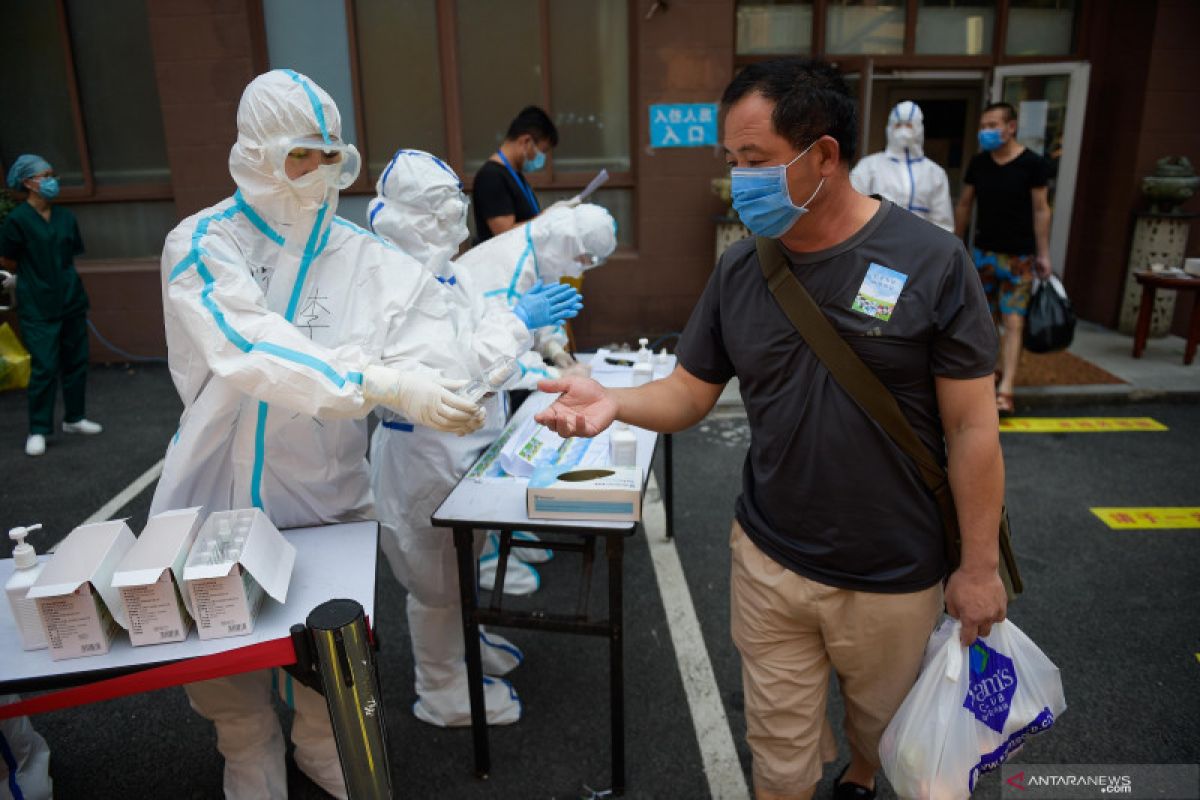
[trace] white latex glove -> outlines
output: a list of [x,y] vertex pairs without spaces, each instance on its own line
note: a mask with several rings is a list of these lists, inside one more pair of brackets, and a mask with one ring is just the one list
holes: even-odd
[[436,430],[464,435],[480,428],[486,418],[486,411],[480,406],[456,395],[455,391],[466,385],[467,381],[402,371],[379,365],[371,365],[363,373],[363,393],[367,401],[373,405],[382,405],[402,414],[410,421]]
[[17,279],[16,275],[10,272],[4,270],[0,270],[0,287],[6,292],[10,292],[15,290]]

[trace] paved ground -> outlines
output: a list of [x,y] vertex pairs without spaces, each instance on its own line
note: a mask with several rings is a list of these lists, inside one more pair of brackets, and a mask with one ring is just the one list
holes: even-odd
[[[1195,763],[1200,760],[1200,535],[1195,531],[1121,532],[1107,530],[1087,509],[1096,505],[1198,505],[1194,444],[1200,434],[1200,407],[1189,403],[1072,407],[1072,415],[1150,415],[1169,426],[1169,433],[1005,435],[1008,494],[1019,554],[1030,590],[1012,607],[1012,617],[1062,669],[1070,708],[1054,731],[1032,741],[1018,758],[1028,763]],[[608,787],[606,648],[602,641],[516,631],[512,637],[526,650],[527,660],[512,676],[526,708],[521,723],[492,733],[494,771],[489,782],[478,782],[471,774],[469,733],[428,728],[411,717],[411,665],[401,588],[383,568],[380,572],[378,607],[381,669],[396,785],[406,798],[578,798]],[[80,523],[160,458],[180,411],[164,368],[98,369],[92,375],[89,413],[106,424],[105,435],[91,439],[57,437],[42,460],[23,457],[24,397],[0,393],[0,528],[40,520],[48,525],[40,546]],[[211,728],[188,709],[182,690],[170,690],[42,716],[34,721],[54,747],[53,772],[61,797],[214,797],[220,794],[220,765]],[[676,438],[678,555],[715,680],[712,692],[727,715],[743,778],[748,774],[738,656],[728,638],[728,528],[749,435],[743,417],[731,410]],[[626,568],[628,762],[629,798],[708,798],[708,782],[646,536],[630,540]],[[573,560],[561,555],[544,569],[544,589],[525,603],[549,609],[573,598]],[[116,512],[140,530],[149,501],[149,489]],[[292,768],[292,797],[306,798],[324,795]],[[991,775],[979,788],[979,797],[999,797],[999,782]],[[829,767],[818,797],[829,797],[829,777],[841,764]],[[600,574],[593,603],[602,603]]]

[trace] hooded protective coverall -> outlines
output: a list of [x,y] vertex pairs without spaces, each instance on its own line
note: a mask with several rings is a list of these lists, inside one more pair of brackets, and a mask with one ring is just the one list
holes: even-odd
[[[510,308],[536,282],[553,283],[565,278],[577,278],[612,254],[616,247],[616,222],[608,211],[597,205],[584,203],[574,206],[557,204],[526,224],[510,230],[475,247],[455,260],[456,273],[470,280],[471,289],[489,304]],[[537,351],[553,362],[564,350],[567,338],[561,327],[557,329],[539,329],[535,337]],[[534,373],[528,376],[531,389],[545,376]]]
[[[414,653],[416,700],[412,710],[419,719],[438,726],[466,726],[471,722],[457,572],[452,537],[429,524],[433,512],[483,450],[497,438],[505,423],[503,392],[489,400],[487,423],[476,433],[460,438],[414,426],[401,417],[384,413],[372,437],[370,462],[377,517],[384,529],[380,544],[398,581],[408,589],[407,612]],[[527,354],[534,338],[508,308],[484,304],[478,294],[469,291],[469,278],[458,274],[450,260],[468,234],[466,219],[468,204],[457,175],[444,162],[423,151],[399,150],[377,182],[377,195],[369,205],[369,224],[373,231],[390,241],[452,289],[460,311],[475,321],[479,338],[489,335],[513,359]],[[521,703],[507,680],[485,676],[485,703],[489,724],[510,724],[520,719]],[[485,675],[502,676],[521,662],[522,652],[500,636],[480,630]],[[531,569],[511,558],[509,567],[519,579]]]
[[888,117],[887,130],[888,143],[885,151],[866,156],[855,165],[850,175],[853,187],[862,194],[877,194],[947,230],[953,230],[954,222],[947,176],[943,168],[926,157],[923,150],[924,140],[923,115],[919,106],[910,101],[902,101],[894,107]]
[[[300,181],[289,178],[274,153],[292,157],[295,138],[319,135],[330,149],[340,148],[340,115],[331,98],[303,75],[277,69],[250,82],[238,107],[238,139],[230,154],[230,170],[239,190],[234,196],[183,221],[167,238],[162,258],[164,311],[171,375],[185,407],[178,432],[170,443],[150,513],[201,505],[210,511],[254,506],[263,509],[279,528],[366,519],[372,515],[365,416],[380,402],[423,422],[455,429],[441,410],[458,384],[442,379],[469,379],[473,356],[459,342],[470,333],[457,329],[444,287],[399,251],[363,229],[335,216],[338,188],[354,175],[339,175],[333,185],[324,165]],[[224,791],[229,798],[286,798],[285,744],[270,698],[273,673],[261,671],[186,686],[193,708],[216,724],[218,747],[225,758]],[[327,792],[347,796],[323,697],[281,675],[280,690],[297,711],[292,731],[297,765]],[[420,363],[430,341],[439,342],[443,354],[434,367]],[[456,423],[463,432],[478,428],[483,414],[476,408],[473,424]],[[351,147],[342,152],[342,168],[358,158]],[[416,387],[410,394],[398,389],[403,379]],[[420,398],[439,397],[432,407]]]

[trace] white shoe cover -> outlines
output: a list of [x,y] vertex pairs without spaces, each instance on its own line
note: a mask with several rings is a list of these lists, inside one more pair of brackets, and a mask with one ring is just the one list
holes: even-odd
[[481,660],[484,674],[494,676],[504,676],[521,664],[524,657],[522,651],[510,641],[503,637],[480,626],[479,632],[480,636]]
[[[518,596],[532,594],[540,587],[540,576],[537,569],[521,560],[511,552],[508,559],[503,594]],[[479,586],[490,591],[495,589],[498,561],[499,535],[489,532],[479,562]]]
[[[549,549],[536,549],[521,547],[514,547],[509,551],[522,561],[531,564],[538,564],[550,561],[554,556],[554,551]],[[513,531],[513,541],[534,542],[541,542],[540,538],[536,534],[526,531]]]
[[[436,608],[425,607],[410,593],[407,604],[407,613],[412,641],[415,666],[415,687],[418,697],[413,706],[415,716],[426,723],[442,727],[462,727],[471,725],[469,686],[462,635],[460,608],[455,606]],[[507,725],[518,721],[521,714],[521,702],[508,680],[485,676],[483,691],[488,725]]]

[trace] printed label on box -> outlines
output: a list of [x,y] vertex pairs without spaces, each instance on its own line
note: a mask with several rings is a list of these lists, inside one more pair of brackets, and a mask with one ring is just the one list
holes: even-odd
[[116,624],[107,608],[92,591],[89,584],[84,584],[69,595],[38,599],[38,608],[46,633],[52,659],[59,660],[107,653],[109,648]]
[[190,582],[189,587],[191,592],[198,634],[203,639],[250,634],[253,629],[254,620],[261,606],[264,594],[262,589],[249,573],[237,567],[238,574],[221,578],[203,579]]
[[167,642],[180,641],[186,638],[190,625],[190,620],[184,610],[169,570],[164,570],[163,576],[156,583],[142,586],[122,587],[121,592],[129,617],[129,631],[131,642],[136,646]]

